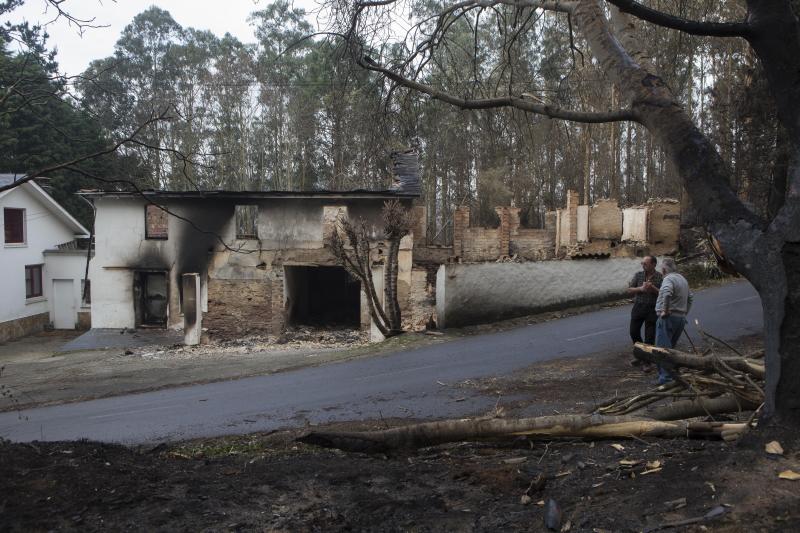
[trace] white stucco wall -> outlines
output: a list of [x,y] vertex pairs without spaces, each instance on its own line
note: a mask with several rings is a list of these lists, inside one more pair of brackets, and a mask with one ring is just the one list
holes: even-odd
[[454,327],[488,322],[550,310],[611,300],[625,295],[628,284],[635,272],[641,269],[639,258],[615,258],[602,260],[571,260],[519,263],[453,264],[441,265],[437,274],[436,302],[437,316],[440,327]]
[[[50,209],[24,186],[11,190],[0,198],[0,296],[0,322],[49,312],[48,298],[52,287],[46,280],[58,275],[50,271],[46,263],[43,251],[74,239],[75,233],[59,219]],[[4,233],[2,208],[25,208],[26,241],[24,245],[8,245],[4,243]],[[43,297],[26,300],[25,279],[25,265],[43,264]]]
[[623,227],[622,240],[636,242],[648,242],[648,227],[649,209],[646,207],[637,207],[635,208],[628,208],[623,210]]
[[[191,221],[191,223],[171,215],[167,216],[168,224],[168,239],[145,239],[145,200],[138,198],[100,198],[94,199],[96,209],[95,230],[95,256],[90,267],[90,278],[92,282],[92,328],[134,328],[136,324],[134,301],[134,271],[139,270],[156,270],[168,272],[169,279],[168,326],[182,328],[182,319],[178,307],[178,283],[180,274],[192,272],[201,274],[202,285],[203,309],[207,308],[207,287],[203,267],[209,248],[218,246],[216,235],[220,236],[231,245],[235,245],[234,227],[231,221],[234,206],[221,203],[213,205],[205,204],[200,206],[178,201],[165,201],[164,205],[172,213]],[[199,264],[192,264],[186,257],[198,259]],[[197,228],[206,232],[198,232]]]
[[[82,306],[82,282],[86,272],[87,250],[59,250],[44,253],[45,263],[44,283],[48,294],[53,294],[53,286],[54,280],[73,280],[73,301],[76,315],[75,317],[77,322],[77,312],[89,312],[90,305]],[[48,307],[51,322],[55,320],[54,297],[48,297]]]
[[145,240],[144,201],[132,199],[108,199],[100,198],[95,200],[96,211],[95,226],[95,259],[90,266],[90,277],[92,281],[92,328],[135,328],[133,293],[133,274],[132,265],[169,269],[173,263],[175,238],[172,216],[168,219],[168,240]]

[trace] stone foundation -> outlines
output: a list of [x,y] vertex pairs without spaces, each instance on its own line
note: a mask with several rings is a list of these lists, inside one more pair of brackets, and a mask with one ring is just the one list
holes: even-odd
[[43,331],[49,322],[49,313],[38,314],[13,320],[0,323],[0,342],[5,342]]

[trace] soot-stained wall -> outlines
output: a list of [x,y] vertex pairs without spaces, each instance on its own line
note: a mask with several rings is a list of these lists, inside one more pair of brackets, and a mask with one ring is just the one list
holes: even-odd
[[[204,313],[203,324],[213,337],[226,338],[255,334],[278,333],[286,325],[286,291],[285,266],[339,266],[326,244],[325,238],[333,229],[337,213],[349,214],[352,219],[365,218],[376,237],[380,235],[383,198],[324,198],[190,199],[170,198],[157,201],[169,209],[167,239],[147,239],[145,229],[145,200],[137,197],[99,197],[94,200],[97,207],[96,254],[92,266],[93,292],[93,326],[99,328],[135,328],[134,281],[138,270],[166,272],[169,280],[168,327],[181,327],[183,318],[180,307],[180,275],[197,272],[201,275],[201,300]],[[398,287],[401,307],[407,309],[410,301],[412,240],[407,237],[401,246]],[[258,205],[257,239],[236,239],[235,205]],[[381,262],[381,242],[375,241],[375,262]]]

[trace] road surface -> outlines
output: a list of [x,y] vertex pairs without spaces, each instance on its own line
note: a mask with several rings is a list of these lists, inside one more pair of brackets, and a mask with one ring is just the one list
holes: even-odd
[[[628,331],[629,305],[593,312],[497,333],[485,334],[386,355],[269,375],[19,411],[0,413],[0,436],[15,441],[88,439],[131,444],[148,443],[260,431],[347,420],[405,417],[422,418],[464,416],[487,411],[493,404],[493,399],[477,394],[463,398],[465,392],[446,385],[464,380],[510,374],[533,363],[561,357],[584,356],[611,350],[626,351],[630,346]],[[761,305],[757,294],[747,282],[740,282],[698,292],[690,318],[699,317],[705,330],[725,339],[761,332]],[[689,333],[699,337],[691,324]]]

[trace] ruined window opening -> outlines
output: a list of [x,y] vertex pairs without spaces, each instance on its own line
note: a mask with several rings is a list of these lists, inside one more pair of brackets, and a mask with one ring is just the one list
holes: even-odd
[[145,206],[145,235],[146,239],[159,239],[164,240],[168,239],[168,216],[167,212],[157,205],[149,204]]
[[287,319],[290,326],[307,325],[318,327],[351,327],[356,329],[360,327],[360,309],[361,293],[360,282],[352,277],[341,267],[285,266]]
[[25,244],[25,209],[19,208],[3,208],[4,220],[4,240],[5,244]]
[[134,300],[135,322],[136,327],[166,327],[167,323],[168,292],[169,288],[166,271],[134,271]]
[[258,239],[257,227],[258,217],[258,205],[236,205],[235,208],[236,239]]

